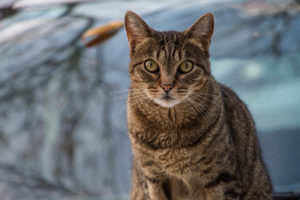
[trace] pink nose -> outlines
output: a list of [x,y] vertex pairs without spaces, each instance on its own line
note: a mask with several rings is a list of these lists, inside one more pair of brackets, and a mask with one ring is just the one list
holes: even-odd
[[167,93],[173,88],[173,85],[171,84],[164,84],[160,86],[162,87],[161,88]]

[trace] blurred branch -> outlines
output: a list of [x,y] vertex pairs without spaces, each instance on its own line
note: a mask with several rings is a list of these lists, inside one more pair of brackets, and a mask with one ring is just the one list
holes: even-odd
[[[85,30],[91,27],[94,23],[94,19],[83,16],[77,16],[79,15],[74,16],[70,15],[70,17],[79,18],[87,18],[88,22],[74,37],[64,46],[57,48],[57,52],[61,52],[67,48],[65,46],[72,49],[71,54],[62,60],[57,61],[51,57],[47,58],[47,60],[43,60],[44,66],[41,66],[41,62],[29,67],[30,69],[18,71],[14,73],[5,79],[0,81],[0,83],[2,91],[0,93],[0,101],[8,101],[19,96],[27,96],[31,94],[36,88],[40,88],[44,85],[48,83],[54,73],[63,65],[69,62],[72,58],[76,58],[80,54],[81,54],[83,50],[82,46],[78,45],[78,40],[79,42],[81,36]],[[43,77],[38,83],[34,85],[30,84],[32,81],[32,74],[39,74],[42,70]],[[48,27],[50,22],[35,28],[25,33],[28,34],[35,33],[37,29],[41,29],[43,27]],[[52,28],[57,30],[60,27],[65,27],[67,23],[60,23],[62,24],[57,24]],[[24,84],[20,84],[16,80],[20,79],[21,77],[25,77]],[[72,66],[71,64],[67,66]],[[43,67],[45,69],[43,72]],[[28,80],[28,83],[25,82]],[[14,39],[17,40],[17,38]]]
[[47,7],[51,6],[68,5],[73,5],[90,2],[94,1],[96,0],[52,0],[34,1],[22,0],[16,1],[18,0],[11,0],[13,1],[4,4],[0,4],[0,12],[5,11],[11,10],[15,11],[26,8],[37,7]]
[[40,1],[16,0],[11,0],[13,1],[4,4],[0,4],[0,19],[6,18],[11,16],[17,13],[19,10],[27,8],[38,7],[45,7],[54,6],[67,5],[68,7],[67,11],[64,14],[64,16],[71,12],[74,7],[79,4],[84,3],[95,1],[96,0],[46,0]]
[[65,186],[57,184],[45,179],[40,175],[31,171],[30,170],[28,174],[28,169],[23,169],[19,166],[17,167],[12,165],[4,164],[0,163],[0,181],[2,181],[10,185],[15,187],[22,186],[24,187],[37,189],[44,190],[54,190],[67,195],[75,195],[78,193],[77,192]]
[[0,19],[1,19],[12,16],[13,15],[17,12],[14,8],[13,10],[13,5],[15,1],[16,3],[16,0],[11,0],[13,1],[1,3],[0,6]]
[[[89,192],[80,188],[70,188],[65,185],[59,184],[46,179],[40,174],[31,169],[25,168],[20,167],[22,166],[17,166],[6,164],[0,163],[0,177],[1,191],[0,195],[2,200],[2,193],[7,191],[10,193],[10,197],[15,196],[19,198],[6,198],[9,199],[20,199],[21,196],[23,200],[24,199],[41,199],[41,197],[46,197],[48,200],[50,196],[52,199],[90,199],[100,199],[101,195]],[[59,197],[56,196],[59,195]]]
[[13,8],[15,9],[19,9],[31,7],[41,7],[50,6],[65,5],[69,4],[73,5],[77,4],[91,2],[96,0],[50,0],[36,1],[20,0],[13,4]]
[[250,1],[243,4],[245,8],[244,11],[244,13],[248,16],[268,15],[274,15],[282,13],[289,13],[298,12],[300,11],[300,7],[299,2],[295,1],[288,1],[284,3],[268,3],[257,1],[251,2],[253,1]]
[[68,15],[73,11],[77,4],[72,4],[68,5],[67,10],[59,17],[63,17]]

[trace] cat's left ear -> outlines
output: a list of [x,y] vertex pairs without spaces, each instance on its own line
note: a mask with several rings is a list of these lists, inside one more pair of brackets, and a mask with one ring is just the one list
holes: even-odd
[[189,28],[183,33],[186,35],[186,39],[190,39],[194,41],[205,48],[207,50],[208,50],[214,30],[214,15],[211,13],[206,13],[206,14],[202,16]]

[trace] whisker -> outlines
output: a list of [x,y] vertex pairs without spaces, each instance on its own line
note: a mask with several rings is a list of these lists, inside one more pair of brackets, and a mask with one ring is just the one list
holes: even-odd
[[207,124],[208,122],[209,124],[209,120],[206,112],[205,111],[205,107],[203,105],[202,106],[200,102],[196,102],[196,101],[190,98],[188,98],[188,99],[196,110],[198,110],[198,111],[202,117],[203,117]]
[[195,113],[193,114],[197,114],[199,113],[195,112],[199,110],[194,106],[192,100],[191,102],[190,98],[189,98],[184,99],[187,100],[185,101],[195,109],[191,110]]
[[[194,95],[196,97],[203,98],[201,99],[207,100],[207,101],[212,103],[220,108],[221,108],[220,102],[218,105],[216,102],[215,102],[207,98],[206,98],[199,94],[194,93],[191,95]],[[221,99],[216,99],[219,100]]]
[[[207,113],[206,110],[205,106],[204,106],[200,103],[199,103],[195,105],[199,105],[197,106],[201,109],[200,110],[204,111],[201,113],[203,113],[203,117],[206,121],[208,125],[209,123],[209,118]],[[202,110],[201,108],[202,106]]]
[[116,91],[109,92],[114,95],[122,94],[126,94],[130,92],[135,92],[144,91],[144,89],[128,89],[124,90]]
[[125,111],[128,106],[133,106],[140,102],[145,100],[149,98],[147,96],[143,96],[143,97],[136,98],[131,100],[131,102],[127,104],[125,108],[120,111],[121,113],[122,111],[123,113],[124,109]]
[[[119,96],[113,97],[114,100],[118,100],[127,99],[128,98],[128,94],[124,94]],[[135,96],[143,96],[146,94],[144,92],[140,91],[137,91],[133,92],[133,96],[132,94],[133,98]]]
[[208,93],[198,92],[192,92],[195,93],[205,95],[212,96],[220,98],[224,98],[222,99],[227,100],[230,99],[221,95],[212,94]]

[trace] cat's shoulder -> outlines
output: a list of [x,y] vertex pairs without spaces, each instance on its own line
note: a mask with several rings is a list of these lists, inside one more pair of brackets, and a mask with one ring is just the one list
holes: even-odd
[[218,83],[221,93],[222,96],[224,100],[224,102],[227,106],[232,107],[237,107],[244,106],[246,107],[245,103],[243,102],[237,94],[237,93],[232,90],[232,89],[225,85],[221,83]]

